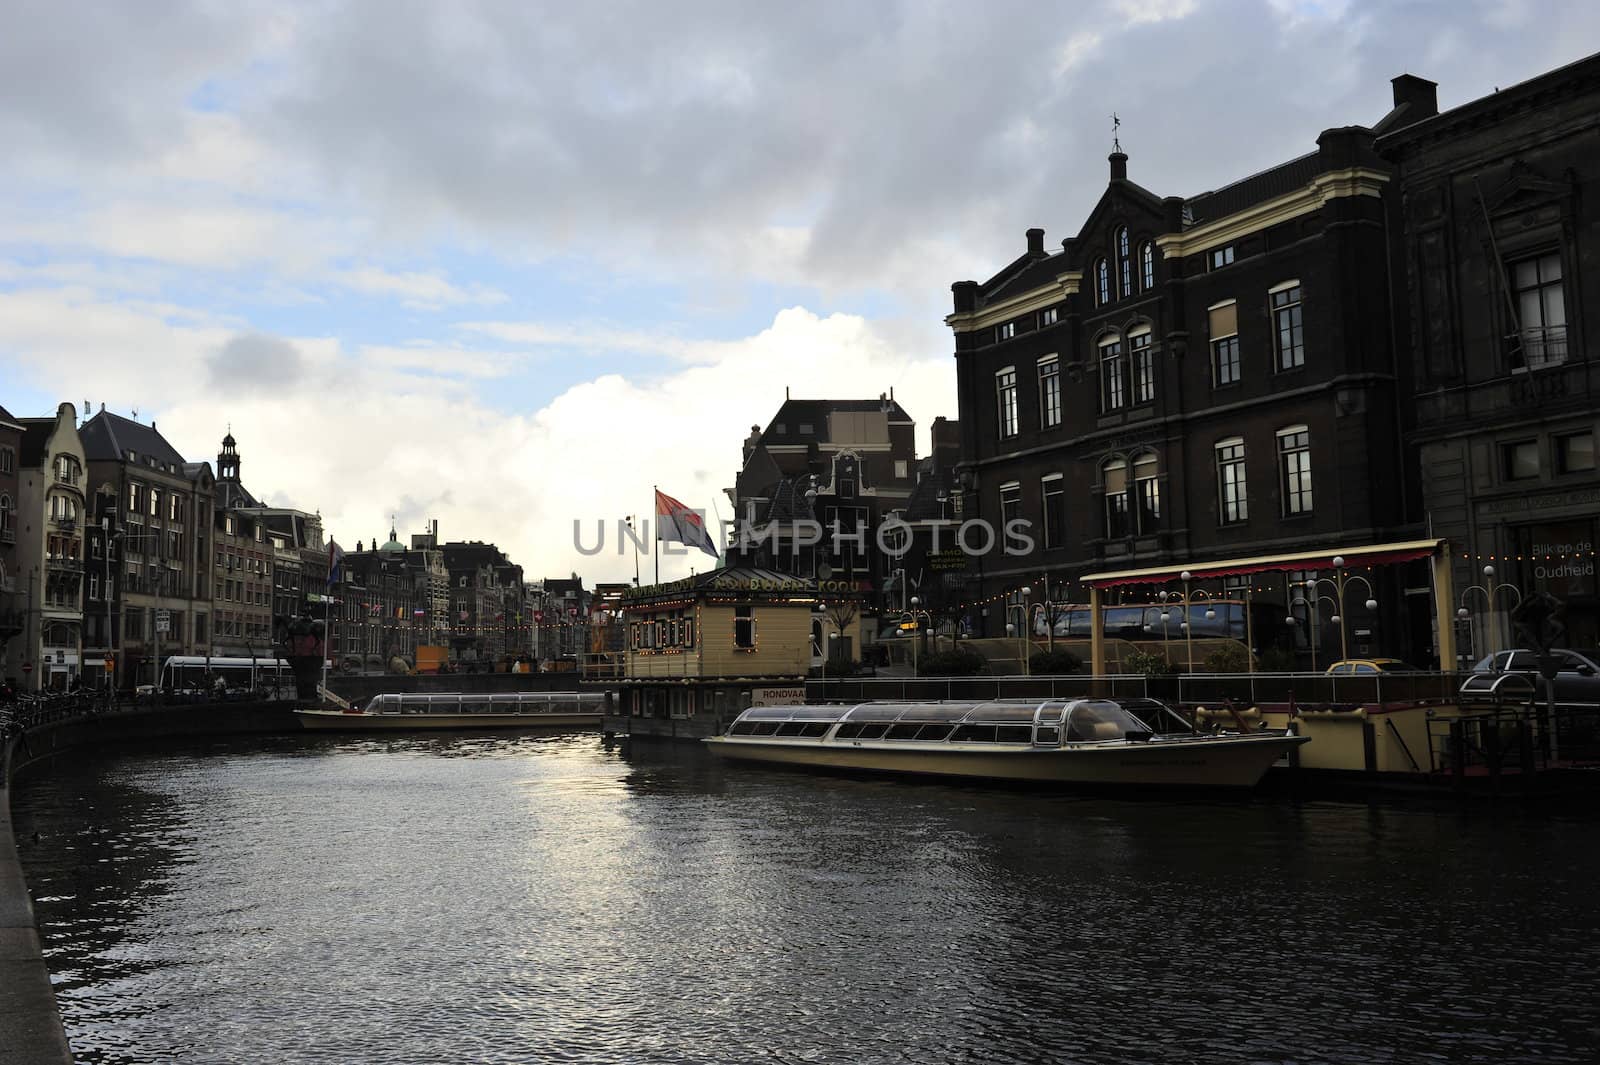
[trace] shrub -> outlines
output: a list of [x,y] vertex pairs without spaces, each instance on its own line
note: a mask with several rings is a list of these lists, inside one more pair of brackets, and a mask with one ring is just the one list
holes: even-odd
[[1122,658],[1122,668],[1125,673],[1151,677],[1171,675],[1176,669],[1169,663],[1164,655],[1141,651],[1135,651]]
[[1064,650],[1044,650],[1033,653],[1029,659],[1029,672],[1036,675],[1076,674],[1082,670],[1082,661],[1076,655]]
[[1234,644],[1214,650],[1204,661],[1205,670],[1214,673],[1245,673],[1249,671],[1250,665],[1249,655],[1242,644]]
[[918,661],[918,674],[930,676],[963,676],[980,675],[988,672],[988,665],[984,655],[964,648],[931,653]]

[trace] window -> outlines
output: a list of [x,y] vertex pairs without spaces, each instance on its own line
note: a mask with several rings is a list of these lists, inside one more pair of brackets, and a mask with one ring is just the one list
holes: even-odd
[[1104,257],[1096,262],[1096,281],[1097,305],[1103,306],[1109,303],[1111,299],[1111,288],[1108,262]]
[[1539,478],[1540,466],[1537,440],[1527,440],[1502,445],[1502,478],[1508,481],[1534,479]]
[[1107,412],[1121,409],[1127,404],[1124,383],[1124,359],[1120,335],[1112,334],[1102,339],[1099,344],[1102,410]]
[[1282,371],[1295,369],[1304,365],[1304,350],[1301,301],[1301,290],[1297,281],[1276,287],[1270,294],[1277,355],[1277,370]]
[[1236,383],[1240,380],[1240,356],[1237,332],[1237,302],[1231,300],[1211,306],[1208,311],[1212,355],[1213,387],[1220,387]]
[[756,626],[752,606],[736,606],[735,610],[734,625],[734,647],[741,649],[754,649],[756,645]]
[[1133,403],[1136,405],[1153,402],[1155,397],[1154,368],[1151,344],[1151,334],[1148,328],[1129,334],[1129,344],[1133,375]]
[[1585,433],[1556,436],[1557,473],[1564,474],[1592,471],[1596,469],[1595,451],[1593,433]]
[[898,459],[894,461],[894,476],[898,479],[905,479],[908,475],[908,460]]
[[1041,491],[1043,503],[1044,533],[1044,541],[1047,548],[1063,547],[1065,537],[1064,516],[1064,502],[1065,496],[1063,475],[1055,474],[1043,478],[1041,482]]
[[1001,341],[1013,338],[1016,334],[1016,322],[1007,322],[998,326],[996,330],[996,340]]
[[797,427],[797,432],[802,435],[810,435],[814,434],[814,427],[812,423],[799,423]]
[[1134,488],[1134,498],[1136,505],[1136,527],[1139,534],[1146,535],[1154,533],[1159,528],[1160,508],[1160,490],[1158,461],[1155,454],[1147,452],[1136,457],[1133,466]]
[[996,373],[999,437],[1004,438],[1015,436],[1018,431],[1017,388],[1015,367],[1008,367]]
[[1509,264],[1510,279],[1517,311],[1519,334],[1513,338],[1511,350],[1512,371],[1533,369],[1565,362],[1567,353],[1563,278],[1560,254],[1553,252]]
[[14,539],[15,535],[14,517],[15,509],[9,494],[0,493],[0,537],[9,542]]
[[1120,289],[1122,297],[1126,298],[1132,295],[1134,290],[1134,281],[1128,229],[1122,226],[1117,232],[1117,253],[1119,268]]
[[1129,534],[1127,480],[1127,465],[1125,460],[1118,458],[1107,461],[1102,468],[1104,492],[1105,534],[1108,539],[1123,539]]
[[150,516],[158,517],[160,513],[160,506],[161,492],[155,488],[151,488],[148,493],[149,508],[148,512]]
[[1059,320],[1059,309],[1054,307],[1043,309],[1039,314],[1039,325],[1041,328],[1056,324]]
[[1313,507],[1308,427],[1300,424],[1277,432],[1283,511],[1286,516],[1310,513]]
[[1244,441],[1240,438],[1231,438],[1218,443],[1215,447],[1221,523],[1228,524],[1242,522],[1248,519]]
[[1040,405],[1040,419],[1042,427],[1049,428],[1059,425],[1061,421],[1061,400],[1059,362],[1057,355],[1049,355],[1038,361],[1038,370]]
[[999,490],[1002,525],[1008,525],[1013,521],[1021,518],[1021,489],[1019,483],[1013,482],[1001,486]]
[[1155,248],[1153,242],[1147,241],[1142,245],[1140,256],[1141,262],[1142,284],[1144,290],[1149,291],[1153,289],[1155,284]]
[[15,464],[14,449],[7,447],[5,448],[0,448],[0,473],[9,473],[14,472]]
[[1233,245],[1211,250],[1209,261],[1211,269],[1216,269],[1230,265],[1235,261],[1235,249]]

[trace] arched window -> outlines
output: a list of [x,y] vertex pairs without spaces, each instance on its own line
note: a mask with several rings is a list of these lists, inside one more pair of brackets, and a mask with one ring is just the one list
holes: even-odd
[[1129,355],[1132,366],[1132,403],[1138,405],[1153,402],[1155,395],[1155,370],[1151,343],[1152,335],[1148,324],[1130,330],[1128,337]]
[[1134,293],[1134,280],[1128,229],[1124,226],[1118,229],[1116,241],[1121,294],[1125,299]]
[[1130,534],[1128,501],[1127,464],[1123,458],[1111,458],[1102,465],[1103,501],[1105,521],[1105,534],[1108,539],[1124,539]]
[[1147,241],[1142,244],[1140,256],[1143,290],[1148,291],[1154,288],[1155,282],[1155,250],[1153,242]]
[[1096,289],[1098,298],[1097,305],[1107,305],[1111,300],[1111,287],[1108,261],[1103,257],[1096,262]]
[[10,495],[0,493],[0,537],[8,541],[14,537],[14,531],[13,518],[14,510]]
[[1158,457],[1152,452],[1145,452],[1135,457],[1133,464],[1133,477],[1136,527],[1139,535],[1150,535],[1159,528],[1161,507]]
[[1118,411],[1127,405],[1126,374],[1125,358],[1120,334],[1112,333],[1102,338],[1098,343],[1101,383],[1102,412]]

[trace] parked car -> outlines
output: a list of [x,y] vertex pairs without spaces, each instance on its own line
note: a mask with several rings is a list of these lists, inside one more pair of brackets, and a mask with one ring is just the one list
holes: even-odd
[[1388,658],[1371,658],[1369,659],[1341,660],[1330,665],[1326,670],[1327,674],[1342,675],[1375,675],[1383,673],[1409,673],[1422,671],[1417,667],[1398,659]]
[[[1600,703],[1600,652],[1589,650],[1554,649],[1550,652],[1559,662],[1554,684],[1556,701],[1563,703]],[[1539,671],[1539,657],[1537,652],[1525,648],[1497,652],[1479,661],[1472,669],[1475,674],[1516,674],[1526,676],[1536,697],[1543,698],[1545,690]]]

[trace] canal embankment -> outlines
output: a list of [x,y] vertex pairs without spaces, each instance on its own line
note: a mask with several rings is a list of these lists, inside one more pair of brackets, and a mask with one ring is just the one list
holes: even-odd
[[0,744],[0,1045],[6,1065],[62,1065],[73,1061],[52,987],[28,888],[22,871],[10,813],[10,787],[19,774],[42,770],[52,759],[89,745],[122,744],[181,737],[282,733],[300,729],[289,702],[238,702],[234,703],[136,707],[61,718],[6,733]]

